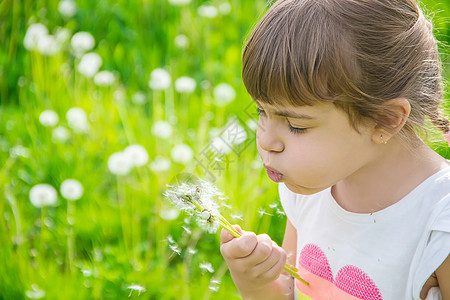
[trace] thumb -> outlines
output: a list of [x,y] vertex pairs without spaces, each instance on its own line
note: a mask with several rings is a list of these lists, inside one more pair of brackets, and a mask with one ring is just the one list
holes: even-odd
[[[223,244],[228,242],[235,238],[232,234],[225,229],[222,229],[221,232],[221,237],[220,235],[221,243]],[[243,232],[243,231],[239,225],[233,225],[233,228],[239,232],[241,235]]]

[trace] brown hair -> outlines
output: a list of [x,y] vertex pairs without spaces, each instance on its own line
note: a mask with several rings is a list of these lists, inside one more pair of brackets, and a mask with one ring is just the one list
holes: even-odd
[[243,80],[248,92],[254,99],[271,104],[281,104],[297,106],[312,105],[318,101],[328,101],[347,112],[355,130],[366,119],[372,120],[383,126],[388,127],[385,120],[389,119],[390,112],[382,105],[385,101],[401,97],[405,98],[410,102],[411,112],[401,133],[405,139],[417,128],[422,130],[425,117],[429,117],[433,124],[445,133],[449,131],[449,122],[438,109],[443,96],[440,62],[437,49],[437,42],[432,33],[432,25],[424,16],[417,4],[411,0],[278,0],[267,12],[253,30],[243,50]]

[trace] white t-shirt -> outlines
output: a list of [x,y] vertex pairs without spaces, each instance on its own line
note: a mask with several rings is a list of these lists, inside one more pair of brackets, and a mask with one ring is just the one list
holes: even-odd
[[[310,283],[309,288],[296,280],[298,299],[333,300],[359,299],[370,300],[419,300],[423,284],[448,256],[450,252],[450,168],[446,168],[428,178],[400,201],[380,211],[369,214],[352,213],[339,206],[332,196],[330,188],[313,195],[306,196],[292,193],[282,182],[279,186],[280,199],[287,216],[297,231],[297,266],[301,277]],[[434,289],[427,299],[439,299],[440,293]]]

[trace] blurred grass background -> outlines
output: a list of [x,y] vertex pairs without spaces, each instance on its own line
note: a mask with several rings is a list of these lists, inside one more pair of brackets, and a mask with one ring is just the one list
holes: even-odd
[[[218,234],[205,233],[183,214],[177,214],[163,199],[162,193],[178,174],[192,174],[214,182],[229,198],[230,209],[223,212],[233,222],[258,233],[268,232],[275,241],[281,243],[285,220],[278,199],[276,185],[269,182],[261,166],[254,143],[255,108],[240,79],[240,54],[245,37],[266,8],[266,1],[219,0],[215,1],[149,0],[124,1],[104,0],[95,1],[83,0],[0,0],[0,299],[240,299],[220,255]],[[108,159],[132,144],[142,145],[149,157],[145,164],[132,169],[118,176],[109,170]],[[443,53],[448,53],[447,46],[450,40],[450,4],[446,1],[422,1],[433,20]],[[58,192],[54,205],[37,208],[30,201],[30,188],[41,183],[51,184]],[[87,77],[78,69],[85,53],[97,53],[103,62],[96,72],[108,71],[106,77]],[[84,194],[79,200],[68,202],[59,190],[62,182],[70,177],[82,183]],[[23,44],[31,24],[42,24],[47,30],[47,43]],[[163,68],[171,77],[170,85],[162,89],[149,88],[152,71]],[[73,45],[73,36],[78,32],[89,32],[96,43],[82,51]],[[82,108],[88,116],[81,130],[67,118],[68,111],[74,107]],[[438,132],[431,131],[429,144],[443,156],[450,157],[449,152]],[[191,92],[176,86],[176,80],[184,76],[194,79],[196,88]],[[50,109],[58,116],[57,123],[50,124],[40,121],[41,113]],[[231,132],[240,134],[239,142],[222,137]],[[443,55],[444,75],[448,78],[448,57]],[[449,104],[443,107],[448,117]],[[210,152],[219,147],[223,152]],[[164,121],[159,128],[156,121]]]

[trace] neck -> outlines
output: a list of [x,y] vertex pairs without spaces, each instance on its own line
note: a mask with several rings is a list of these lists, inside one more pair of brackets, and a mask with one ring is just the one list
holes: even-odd
[[332,194],[338,204],[347,211],[358,213],[372,213],[383,209],[399,201],[429,177],[444,168],[449,166],[447,161],[432,150],[422,142],[412,150],[406,149],[399,140],[391,139],[388,145],[380,145],[380,147],[384,147],[374,159],[351,175],[335,184],[332,188]]

